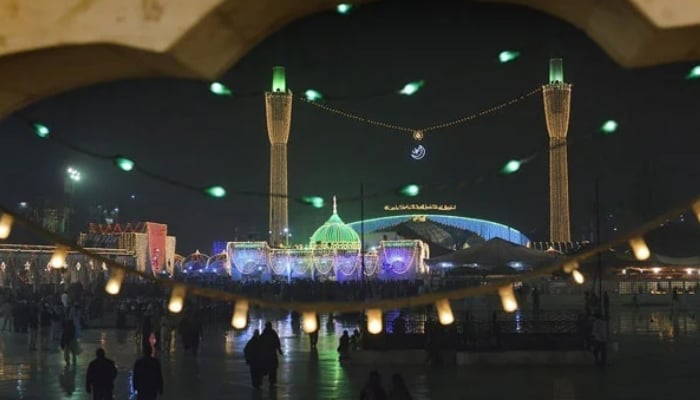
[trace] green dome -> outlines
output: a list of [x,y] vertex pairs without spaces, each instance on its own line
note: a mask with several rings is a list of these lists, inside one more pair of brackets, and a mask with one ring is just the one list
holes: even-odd
[[343,222],[337,213],[336,201],[334,196],[333,215],[320,227],[315,231],[310,240],[311,247],[317,249],[335,249],[356,250],[360,250],[360,240],[359,236],[355,230]]

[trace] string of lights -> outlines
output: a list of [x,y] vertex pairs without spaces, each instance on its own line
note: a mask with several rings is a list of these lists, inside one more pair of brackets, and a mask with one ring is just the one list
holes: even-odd
[[[106,161],[123,171],[129,173],[138,173],[153,180],[186,190],[222,200],[228,200],[232,196],[260,197],[264,198],[275,197],[287,198],[293,202],[318,208],[324,208],[326,203],[322,196],[308,196],[296,197],[268,192],[244,190],[229,190],[219,185],[206,186],[193,184],[160,174],[140,166],[132,159],[123,155],[113,155],[94,152],[68,140],[54,132],[46,125],[28,120],[23,120],[32,128],[36,136],[42,139],[54,142],[70,150],[99,160]],[[358,202],[384,196],[398,195],[406,197],[414,197],[427,192],[438,192],[456,188],[462,189],[483,183],[490,179],[512,175],[519,171],[522,166],[560,146],[572,146],[595,138],[600,132],[592,132],[591,136],[554,144],[545,144],[528,156],[508,160],[503,164],[488,169],[489,172],[472,177],[443,183],[427,182],[409,184],[395,188],[365,194],[361,196],[350,196],[339,198],[340,202],[347,203]],[[604,136],[612,133],[600,128]]]
[[366,117],[324,104],[307,96],[297,98],[302,102],[313,106],[317,108],[336,115],[370,125],[397,131],[411,133],[414,139],[418,141],[422,139],[424,134],[429,132],[447,128],[462,124],[498,111],[504,108],[520,102],[542,91],[542,87],[538,87],[522,95],[481,111],[471,114],[449,121],[428,126],[421,128],[414,128],[403,126]]
[[[375,334],[382,331],[382,311],[430,305],[435,305],[440,322],[446,325],[453,322],[454,318],[449,301],[498,293],[505,311],[512,312],[518,309],[517,300],[513,291],[513,283],[526,281],[561,270],[571,275],[576,283],[580,284],[584,283],[584,275],[578,270],[581,263],[611,248],[627,243],[638,260],[647,260],[651,253],[644,239],[644,235],[691,208],[700,223],[700,195],[661,214],[636,228],[605,243],[601,243],[578,254],[564,258],[546,267],[539,268],[517,276],[495,280],[485,285],[469,287],[402,298],[345,302],[305,302],[273,300],[248,296],[216,289],[208,288],[158,277],[128,268],[78,245],[55,233],[51,232],[23,217],[12,212],[5,205],[0,205],[0,239],[7,239],[11,233],[13,224],[19,224],[57,245],[50,262],[52,266],[62,266],[69,250],[78,252],[106,265],[110,271],[110,276],[105,286],[106,292],[113,295],[119,294],[125,275],[130,274],[172,289],[168,309],[174,313],[182,312],[186,295],[201,296],[216,300],[235,302],[231,325],[237,329],[243,329],[247,324],[247,316],[250,305],[255,305],[263,308],[292,310],[302,313],[304,320],[315,318],[317,313],[340,312],[365,312],[368,320],[368,332]],[[303,322],[310,332],[315,331],[314,324]]]

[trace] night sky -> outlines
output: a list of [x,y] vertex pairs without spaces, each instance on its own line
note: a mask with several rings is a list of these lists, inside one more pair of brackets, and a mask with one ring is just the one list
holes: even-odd
[[[607,226],[624,230],[697,193],[699,178],[697,118],[700,81],[683,80],[692,65],[688,63],[633,70],[620,68],[582,32],[561,20],[520,7],[467,4],[463,2],[386,2],[358,7],[345,16],[329,11],[294,22],[260,43],[220,79],[235,92],[233,97],[216,97],[209,93],[207,81],[152,79],[111,82],[68,92],[41,101],[0,122],[3,147],[0,199],[4,205],[58,199],[67,165],[81,169],[84,178],[75,191],[80,213],[97,204],[121,208],[120,222],[151,220],[168,224],[169,233],[178,237],[178,253],[186,254],[198,248],[208,253],[214,240],[246,240],[251,232],[266,238],[268,202],[266,198],[233,196],[226,200],[216,200],[115,169],[109,162],[92,159],[35,137],[23,122],[34,118],[50,126],[55,133],[95,151],[128,155],[144,168],[197,185],[222,184],[229,190],[267,191],[269,152],[262,92],[270,89],[272,65],[286,66],[288,87],[298,96],[310,87],[325,93],[329,104],[368,117],[412,127],[422,127],[467,115],[511,99],[546,83],[549,57],[563,57],[566,81],[573,83],[569,157],[573,238],[587,238],[594,218],[594,175],[602,173],[601,198]],[[365,203],[366,217],[384,216],[383,205],[400,202],[454,203],[458,208],[455,214],[503,222],[539,241],[548,238],[547,141],[541,94],[486,117],[425,136],[423,143],[429,152],[422,161],[413,161],[409,154],[414,142],[409,134],[377,128],[341,118],[295,100],[289,152],[289,195],[356,196],[362,182],[367,193],[385,193]],[[292,203],[289,210],[293,242],[306,242],[314,229],[329,217],[330,207],[319,210]],[[508,159],[525,158],[536,152],[540,154],[514,175],[458,188],[456,182],[494,174]],[[389,193],[399,185],[416,182],[446,183],[449,189],[406,200]],[[406,82],[424,79],[426,86],[414,97],[394,95]],[[347,222],[359,219],[359,202],[339,204],[340,216]],[[601,138],[596,131],[606,119],[616,119],[621,127],[615,135]],[[498,52],[508,49],[523,52],[515,62],[498,64]]]

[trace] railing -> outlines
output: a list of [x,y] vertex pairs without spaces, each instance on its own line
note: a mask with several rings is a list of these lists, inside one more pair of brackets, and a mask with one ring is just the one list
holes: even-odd
[[[575,312],[519,313],[508,314],[498,312],[493,314],[491,320],[474,320],[468,317],[457,321],[449,326],[443,326],[415,315],[407,316],[404,322],[396,324],[397,313],[388,313],[385,318],[385,331],[378,335],[363,335],[363,345],[365,349],[379,350],[424,349],[483,351],[524,350],[548,350],[555,351],[584,349],[586,333],[586,324],[579,314]],[[405,327],[404,333],[399,333],[396,328],[400,325]]]

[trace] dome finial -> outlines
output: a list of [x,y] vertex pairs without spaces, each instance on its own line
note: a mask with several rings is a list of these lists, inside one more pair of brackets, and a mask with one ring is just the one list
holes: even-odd
[[337,215],[337,203],[336,196],[333,196],[333,214],[336,215]]

